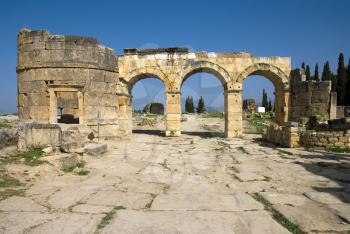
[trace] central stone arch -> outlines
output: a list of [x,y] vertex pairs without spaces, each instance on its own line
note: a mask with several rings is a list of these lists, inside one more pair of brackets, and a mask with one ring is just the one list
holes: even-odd
[[182,77],[180,87],[184,82],[187,78],[196,73],[200,72],[204,72],[209,73],[217,77],[220,81],[224,87],[225,91],[227,88],[227,84],[231,82],[231,78],[228,72],[223,68],[217,64],[207,61],[197,61],[185,67],[185,68],[182,73]]
[[[181,71],[181,76],[177,85],[179,87],[176,89],[180,90],[184,82],[193,74],[203,72],[208,73],[213,75],[219,80],[223,87],[225,93],[228,88],[231,88],[227,86],[232,83],[232,79],[229,73],[226,69],[219,65],[209,61],[201,60],[189,64],[182,70]],[[181,102],[178,104],[180,105],[178,109],[179,111],[179,115],[181,115]],[[179,98],[177,99],[181,100],[181,93],[179,93]],[[225,132],[228,132],[227,131],[226,127],[229,126],[225,124]],[[179,132],[181,127],[180,124],[180,120],[179,122]],[[226,103],[225,104],[225,114],[226,112]],[[226,98],[225,101],[226,102]]]

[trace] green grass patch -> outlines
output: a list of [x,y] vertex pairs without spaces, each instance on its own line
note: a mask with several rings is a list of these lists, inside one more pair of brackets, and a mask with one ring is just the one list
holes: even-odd
[[224,114],[221,112],[211,112],[207,113],[201,114],[201,117],[206,118],[224,118]]
[[34,148],[22,154],[24,159],[25,159],[25,164],[32,166],[36,166],[44,163],[48,163],[47,162],[46,160],[39,159],[43,156],[43,152],[41,148]]
[[330,148],[327,150],[331,152],[342,153],[350,153],[350,147],[340,148],[342,147],[332,147],[334,148]]
[[0,123],[0,129],[5,128],[11,128],[13,127],[9,124],[5,123]]
[[1,189],[3,187],[10,187],[21,186],[22,184],[19,180],[5,173],[0,175],[0,185]]
[[97,227],[97,229],[101,229],[108,225],[109,223],[110,222],[117,211],[117,210],[126,209],[124,206],[117,206],[113,208],[114,209],[107,213],[106,213]]
[[[79,162],[72,166],[61,169],[63,170],[63,172],[67,173],[74,172],[72,171],[76,168],[83,168],[85,165],[86,164],[85,161],[80,161],[82,162]],[[87,175],[89,172],[86,174]]]
[[294,234],[305,234],[305,232],[300,229],[298,225],[295,224],[290,221],[282,214],[273,208],[271,203],[263,197],[257,193],[251,195],[257,201],[263,204],[266,210],[270,212],[271,213],[274,220],[275,220],[289,231]]
[[83,169],[81,170],[77,173],[77,175],[84,176],[89,174],[91,172],[85,169]]
[[25,190],[21,189],[15,190],[17,189],[6,189],[1,191],[0,192],[0,200],[3,200],[9,197],[14,196],[25,196]]

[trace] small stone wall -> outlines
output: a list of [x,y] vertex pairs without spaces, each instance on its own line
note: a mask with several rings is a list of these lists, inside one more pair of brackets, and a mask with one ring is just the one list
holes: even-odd
[[327,149],[339,147],[342,148],[349,147],[350,145],[350,130],[342,131],[323,131],[307,130],[301,134],[300,138],[300,142],[302,146],[309,148],[318,148]]
[[266,130],[266,131],[263,135],[263,140],[285,147],[291,148],[300,146],[299,145],[300,136],[299,133],[300,129],[298,127],[290,126],[286,126],[270,125]]
[[304,76],[303,71],[297,70],[291,71],[291,89],[292,93],[290,113],[290,121],[294,121],[298,122],[300,118],[305,117],[309,117],[315,115],[320,115],[324,119],[330,119],[331,105],[331,81],[317,81],[319,82],[313,80],[309,81],[304,81]]
[[60,146],[61,142],[61,127],[57,124],[51,124],[29,123],[19,123],[18,140],[18,149],[21,151],[25,151],[32,148],[39,147],[47,147],[49,146],[56,147]]

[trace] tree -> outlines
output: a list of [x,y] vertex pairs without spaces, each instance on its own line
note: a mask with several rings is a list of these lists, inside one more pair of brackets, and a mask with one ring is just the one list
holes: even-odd
[[350,105],[350,57],[349,60],[347,68],[347,79],[346,94],[346,105]]
[[324,65],[322,75],[322,80],[324,81],[331,80],[332,78],[332,73],[330,69],[329,62],[327,61]]
[[186,98],[185,107],[185,111],[188,113],[194,113],[194,109],[193,98],[189,96]]
[[269,99],[267,111],[272,111],[272,102],[270,97]]
[[306,63],[302,62],[302,66],[301,66],[304,71],[305,71],[305,64]]
[[262,102],[262,107],[265,107],[266,111],[268,107],[268,103],[267,94],[265,90],[266,89],[263,89]]
[[185,111],[188,113],[194,113],[194,107],[193,98],[189,96],[186,98],[185,107]]
[[305,76],[306,76],[306,80],[309,81],[311,78],[310,70],[310,66],[308,65],[306,65]]
[[201,96],[198,102],[197,113],[201,113],[205,112],[206,108],[205,110],[205,105],[203,97]]
[[317,62],[315,66],[314,79],[315,81],[319,81],[320,80],[319,77],[319,72],[318,65]]
[[344,62],[344,57],[343,53],[340,53],[338,60],[337,79],[337,99],[338,105],[343,105],[345,104],[346,92],[347,74]]

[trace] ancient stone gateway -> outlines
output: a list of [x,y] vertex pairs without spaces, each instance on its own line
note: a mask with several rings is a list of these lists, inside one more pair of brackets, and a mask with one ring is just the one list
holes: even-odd
[[[251,75],[260,75],[265,77],[270,80],[274,84],[276,92],[276,122],[280,124],[288,121],[289,101],[289,76],[291,69],[291,62],[290,58],[273,57],[254,57],[250,54],[245,52],[231,53],[191,52],[184,48],[166,48],[164,49],[147,49],[143,50],[131,49],[125,49],[125,54],[118,57],[119,79],[123,85],[119,86],[118,95],[123,99],[128,99],[122,103],[131,103],[131,89],[136,82],[144,78],[150,77],[154,77],[160,80],[164,83],[166,95],[166,136],[180,135],[181,113],[181,87],[184,81],[191,75],[198,72],[204,72],[211,73],[219,79],[224,88],[225,112],[225,137],[239,137],[242,133],[242,84],[244,79]],[[129,116],[131,111],[131,107],[119,109],[125,113],[119,113],[123,116]]]
[[[261,75],[272,81],[275,87],[275,103],[276,123],[281,124],[289,120],[291,59],[287,57],[255,57],[248,53],[244,52],[233,53],[191,52],[186,48],[132,49],[125,49],[123,55],[115,56],[113,49],[99,45],[97,39],[85,37],[52,35],[46,30],[34,31],[23,29],[18,36],[18,63],[17,67],[18,81],[18,107],[20,119],[24,121],[30,120],[42,123],[58,123],[58,108],[65,110],[81,123],[95,129],[98,123],[104,136],[117,136],[128,135],[132,133],[132,104],[131,89],[136,82],[147,77],[155,77],[164,83],[166,96],[165,113],[167,136],[177,136],[181,134],[181,87],[184,81],[191,75],[198,72],[204,72],[211,73],[219,79],[224,88],[225,116],[225,137],[239,137],[242,133],[242,84],[244,79],[251,75]],[[68,96],[76,97],[72,104],[67,100]]]

